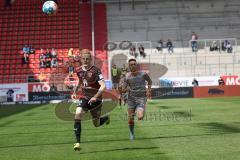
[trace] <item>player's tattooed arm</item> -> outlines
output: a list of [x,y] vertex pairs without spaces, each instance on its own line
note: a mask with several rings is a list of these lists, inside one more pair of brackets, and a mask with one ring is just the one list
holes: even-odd
[[148,98],[151,98],[151,93],[152,81],[148,74],[146,73],[145,72],[144,78],[147,82],[148,84],[147,93],[146,93]]

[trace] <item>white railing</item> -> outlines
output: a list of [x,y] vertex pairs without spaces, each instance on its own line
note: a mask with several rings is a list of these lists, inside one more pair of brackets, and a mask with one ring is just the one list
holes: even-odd
[[[227,38],[223,39],[200,39],[196,40],[197,44],[198,51],[199,50],[203,50],[207,53],[211,52],[210,49],[210,47],[214,41],[215,41],[217,45],[219,48],[219,52],[227,52],[222,50],[224,42],[226,41],[230,42],[230,43],[232,47],[232,53],[236,53],[237,51],[237,39],[235,38]],[[189,48],[192,48],[192,42],[194,41],[190,40],[189,43]]]

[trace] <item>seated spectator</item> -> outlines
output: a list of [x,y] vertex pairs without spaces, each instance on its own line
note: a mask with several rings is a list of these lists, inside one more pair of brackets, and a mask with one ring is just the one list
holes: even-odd
[[227,53],[232,53],[232,51],[233,49],[231,44],[228,40],[226,47]]
[[220,47],[218,46],[216,41],[213,41],[210,47],[210,51],[219,51],[220,53]]
[[40,59],[39,66],[39,68],[46,68],[45,59]]
[[23,54],[29,54],[29,47],[26,45],[25,45],[22,50],[23,52]]
[[135,57],[136,59],[138,55],[136,51],[136,47],[134,46],[133,45],[130,49],[129,54],[130,52],[130,55]]
[[166,44],[167,49],[168,47],[168,52],[169,54],[173,53],[173,44],[169,38]]
[[46,58],[45,64],[46,66],[46,68],[51,68],[51,58]]
[[47,48],[45,55],[46,58],[51,58],[51,51],[48,49]]
[[34,54],[35,52],[35,50],[33,46],[30,46],[29,49],[29,54]]
[[158,42],[158,46],[155,48],[159,51],[158,52],[162,51],[163,47],[163,43],[162,40],[159,40]]
[[74,67],[72,63],[71,63],[68,68],[68,71],[71,76],[74,72]]
[[218,81],[219,85],[220,86],[226,85],[225,84],[224,80],[220,77]]
[[226,51],[226,47],[228,43],[228,40],[224,40],[226,41],[222,42],[222,51]]
[[53,68],[58,66],[57,58],[52,58],[51,63],[51,67]]
[[141,44],[138,49],[139,51],[140,57],[141,55],[144,59],[146,56],[146,55],[144,51],[144,48]]
[[41,53],[39,57],[40,60],[45,60],[45,58],[46,58],[44,53]]
[[44,54],[44,49],[42,47],[40,50],[40,54]]
[[52,47],[51,54],[52,59],[53,58],[57,58],[57,51],[53,48]]
[[193,87],[194,86],[198,86],[199,85],[197,79],[195,77],[192,82]]
[[74,57],[73,48],[70,48],[68,51],[68,56],[69,58],[73,58]]
[[23,62],[21,63],[25,64],[28,64],[29,62],[29,54],[28,53],[24,53],[23,56]]

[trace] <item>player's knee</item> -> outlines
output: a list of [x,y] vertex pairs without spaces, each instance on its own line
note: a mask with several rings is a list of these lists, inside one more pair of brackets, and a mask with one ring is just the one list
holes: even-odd
[[144,116],[145,115],[141,112],[137,114],[139,115],[137,116],[138,118],[138,120],[143,120]]
[[140,108],[139,110],[138,108],[137,115],[138,120],[143,120],[144,116],[144,109]]
[[75,119],[77,119],[81,120],[81,118],[84,113],[84,112],[81,107],[77,107],[76,110],[75,115]]
[[143,116],[139,116],[138,119],[139,120],[143,120],[144,117]]

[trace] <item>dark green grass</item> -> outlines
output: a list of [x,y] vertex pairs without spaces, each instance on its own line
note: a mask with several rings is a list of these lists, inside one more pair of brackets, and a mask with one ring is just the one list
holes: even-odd
[[[82,136],[82,150],[79,152],[74,152],[72,148],[74,142],[73,129],[72,131],[73,123],[59,120],[55,115],[54,109],[54,105],[44,105],[20,112],[11,112],[11,114],[4,114],[0,120],[0,160],[65,160],[73,160],[77,159],[84,160],[124,160],[132,159],[173,160],[229,160],[240,159],[240,97],[234,97],[231,98],[193,99],[176,99],[152,100],[148,105],[145,120],[142,122],[136,122],[136,140],[132,142],[128,139],[129,134],[127,126],[126,115],[126,108],[121,108],[117,107],[111,114],[111,124],[98,128],[94,128],[91,122],[84,122]],[[2,113],[7,111],[0,109]]]

